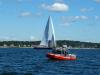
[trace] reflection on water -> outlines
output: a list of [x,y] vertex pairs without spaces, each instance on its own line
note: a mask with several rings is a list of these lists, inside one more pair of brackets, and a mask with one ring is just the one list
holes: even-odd
[[51,60],[49,59],[45,56],[48,51],[51,51],[49,50],[38,50],[27,48],[0,48],[0,75],[90,75],[88,74],[95,75],[100,75],[100,50],[88,50],[90,49],[86,50],[70,50],[71,53],[75,53],[77,56],[78,57],[77,60],[73,61],[59,61]]

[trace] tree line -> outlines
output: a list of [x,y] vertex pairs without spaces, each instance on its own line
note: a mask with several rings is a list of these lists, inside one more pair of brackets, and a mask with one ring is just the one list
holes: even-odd
[[[58,47],[62,47],[63,45],[67,45],[68,47],[75,48],[100,48],[100,43],[84,42],[78,41],[64,40],[57,40],[56,42]],[[0,47],[33,47],[40,44],[40,41],[0,41]]]

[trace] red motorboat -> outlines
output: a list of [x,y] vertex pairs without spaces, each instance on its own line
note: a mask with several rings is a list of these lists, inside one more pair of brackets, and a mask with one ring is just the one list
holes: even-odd
[[69,54],[65,55],[52,53],[48,53],[47,56],[48,58],[58,60],[76,60],[76,55],[72,54]]

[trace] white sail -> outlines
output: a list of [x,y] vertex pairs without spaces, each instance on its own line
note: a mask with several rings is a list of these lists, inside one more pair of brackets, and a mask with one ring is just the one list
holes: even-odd
[[48,47],[56,47],[55,36],[53,24],[51,17],[50,16],[47,22],[46,27],[45,29],[43,38],[40,44],[40,45]]
[[50,19],[51,23],[51,28],[52,32],[51,37],[51,47],[56,47],[55,35],[53,23],[51,18],[50,16],[51,21]]
[[49,47],[48,46],[49,34],[49,19],[48,19],[44,33],[43,39],[42,40],[40,44],[41,45]]

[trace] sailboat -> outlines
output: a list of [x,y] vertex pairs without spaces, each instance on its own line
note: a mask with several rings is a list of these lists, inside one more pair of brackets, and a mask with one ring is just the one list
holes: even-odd
[[36,47],[33,48],[37,49],[51,49],[55,47],[56,47],[55,35],[53,23],[51,16],[49,16],[47,23],[45,28],[43,37],[40,43],[41,44]]

